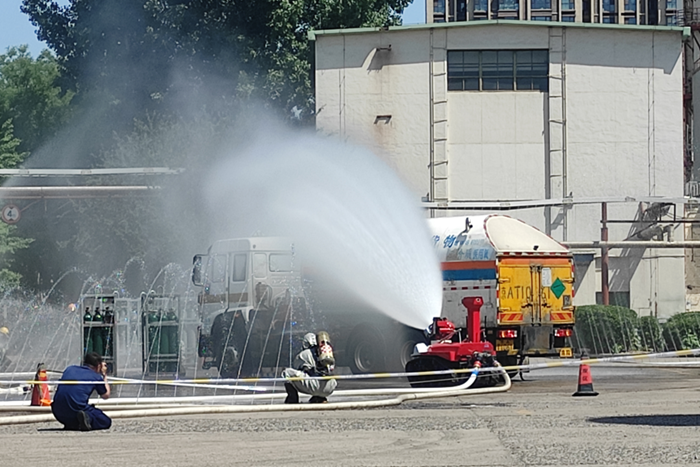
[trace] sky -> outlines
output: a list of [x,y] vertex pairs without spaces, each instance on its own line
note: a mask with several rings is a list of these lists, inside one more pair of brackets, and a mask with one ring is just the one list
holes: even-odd
[[[30,54],[35,57],[47,46],[45,44],[37,40],[34,27],[29,21],[28,17],[20,11],[22,0],[0,0],[0,53],[5,53],[9,47],[28,44]],[[425,22],[425,4],[424,0],[415,0],[406,10],[403,16],[403,20],[404,24],[416,24]],[[60,5],[67,5],[70,0],[57,0]]]

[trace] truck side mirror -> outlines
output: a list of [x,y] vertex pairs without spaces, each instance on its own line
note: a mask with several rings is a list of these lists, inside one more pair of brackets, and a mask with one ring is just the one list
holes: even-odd
[[203,259],[207,256],[203,255],[195,255],[193,259],[192,281],[195,286],[203,286],[203,276],[202,271]]

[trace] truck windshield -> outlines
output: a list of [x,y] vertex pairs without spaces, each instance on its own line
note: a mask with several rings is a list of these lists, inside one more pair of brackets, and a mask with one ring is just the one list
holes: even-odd
[[267,271],[266,265],[267,261],[266,254],[262,253],[255,253],[253,256],[253,274],[255,278],[265,278]]
[[292,271],[293,259],[292,255],[286,254],[270,254],[269,261],[270,272],[288,272]]
[[226,256],[222,255],[211,256],[211,267],[209,279],[210,283],[217,283],[224,282],[225,278],[226,270]]

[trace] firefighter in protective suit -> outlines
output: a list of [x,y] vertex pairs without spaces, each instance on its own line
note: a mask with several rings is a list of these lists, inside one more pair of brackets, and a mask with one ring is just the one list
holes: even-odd
[[323,338],[320,347],[316,337],[313,333],[307,333],[303,339],[303,350],[297,355],[294,361],[294,368],[287,368],[281,374],[286,378],[303,378],[296,380],[285,382],[285,389],[287,393],[286,403],[299,403],[299,392],[311,395],[310,403],[322,403],[327,402],[327,397],[337,388],[337,381],[333,379],[315,379],[309,377],[328,376],[333,369],[334,363],[327,332],[318,333]]

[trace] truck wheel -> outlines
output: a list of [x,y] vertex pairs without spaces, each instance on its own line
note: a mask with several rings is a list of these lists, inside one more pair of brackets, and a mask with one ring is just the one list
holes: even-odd
[[[250,355],[243,355],[242,351],[246,340],[247,335],[245,322],[241,316],[235,316],[231,323],[231,315],[226,316],[222,316],[222,320],[217,322],[218,316],[215,320],[212,332],[218,354],[217,358],[220,376],[224,378],[247,377],[250,370]],[[251,349],[246,349],[248,353]]]
[[[520,364],[520,356],[506,356],[498,358],[499,363],[505,367],[516,366]],[[508,376],[512,379],[518,375],[519,371],[517,370],[507,370]]]
[[238,376],[239,362],[240,364],[238,351],[233,347],[229,347],[224,350],[219,368],[219,375],[223,378],[235,378]]
[[384,351],[384,346],[378,333],[374,330],[365,329],[354,333],[349,342],[348,349],[349,365],[353,374],[373,373],[383,371],[385,366]]
[[388,371],[393,372],[406,372],[406,365],[411,358],[416,344],[421,343],[429,343],[423,333],[415,329],[405,329],[398,333],[391,347],[390,352],[391,359]]

